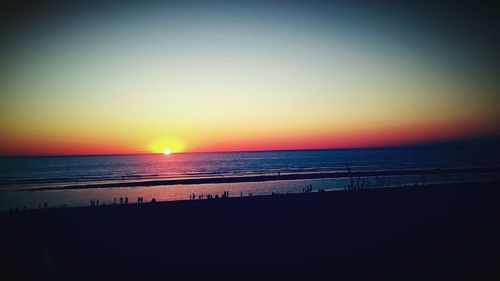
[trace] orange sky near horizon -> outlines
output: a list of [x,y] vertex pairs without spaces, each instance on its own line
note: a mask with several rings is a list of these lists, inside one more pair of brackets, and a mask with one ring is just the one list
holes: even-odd
[[278,150],[313,149],[335,149],[381,147],[407,145],[444,140],[452,140],[467,137],[482,136],[496,128],[493,123],[466,122],[456,125],[451,125],[446,123],[420,124],[401,126],[374,128],[362,130],[350,130],[332,133],[328,132],[319,132],[308,135],[295,134],[271,135],[257,135],[242,137],[236,134],[217,137],[202,140],[198,143],[191,139],[191,143],[178,139],[159,137],[147,143],[135,142],[132,137],[125,141],[121,138],[83,139],[65,138],[59,141],[55,141],[51,138],[1,138],[0,143],[0,153],[4,155],[89,155],[161,153],[167,148],[175,152],[214,152],[237,151]]
[[500,97],[495,65],[479,51],[438,28],[430,28],[398,17],[392,21],[384,13],[378,14],[369,9],[345,13],[333,6],[318,7],[306,1],[287,8],[261,3],[234,4],[223,2],[219,5],[173,3],[164,6],[79,12],[74,15],[51,13],[56,20],[14,31],[0,50],[0,155],[55,155],[160,153],[166,148],[176,152],[193,152],[378,147],[496,135],[500,134]]

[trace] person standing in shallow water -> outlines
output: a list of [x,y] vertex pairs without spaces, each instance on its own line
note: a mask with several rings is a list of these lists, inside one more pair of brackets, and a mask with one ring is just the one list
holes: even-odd
[[120,204],[124,203],[123,202],[123,197],[120,197]]
[[125,197],[125,204],[128,204],[128,197]]

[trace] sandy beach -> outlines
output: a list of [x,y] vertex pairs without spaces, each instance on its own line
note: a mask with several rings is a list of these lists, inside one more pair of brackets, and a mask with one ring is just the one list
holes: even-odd
[[273,276],[282,278],[302,276],[312,278],[321,276],[354,279],[470,279],[477,280],[500,276],[500,219],[500,191],[498,182],[488,182],[328,192],[169,202],[90,207],[66,208],[1,213],[2,222],[2,262],[4,270],[13,276],[30,279],[60,278],[64,279],[127,278],[153,276],[166,277],[180,275],[190,278],[204,277],[228,279],[239,277],[263,278]]

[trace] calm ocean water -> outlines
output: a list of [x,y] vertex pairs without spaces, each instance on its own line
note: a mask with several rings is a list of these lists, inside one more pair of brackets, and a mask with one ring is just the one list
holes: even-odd
[[[19,208],[37,208],[46,202],[50,206],[55,207],[64,204],[71,206],[88,205],[90,200],[99,200],[103,203],[112,203],[114,198],[129,196],[131,202],[135,202],[138,196],[142,196],[147,201],[153,198],[160,200],[180,200],[189,199],[189,194],[218,194],[227,189],[232,196],[247,195],[252,192],[255,196],[261,194],[299,192],[307,185],[313,185],[314,189],[330,189],[343,187],[347,179],[325,179],[247,183],[125,187],[74,190],[24,191],[32,188],[61,187],[76,185],[189,178],[256,175],[265,175],[328,172],[345,172],[347,165],[354,171],[382,171],[410,169],[490,167],[500,167],[500,153],[499,149],[483,148],[399,148],[393,149],[320,150],[247,152],[205,153],[184,153],[165,156],[156,154],[144,155],[78,156],[43,157],[14,157],[0,158],[0,209]],[[409,184],[421,180],[421,176],[407,176],[391,179],[395,182]],[[463,180],[474,179],[485,175],[461,175]],[[433,176],[426,181],[445,181],[443,177]]]

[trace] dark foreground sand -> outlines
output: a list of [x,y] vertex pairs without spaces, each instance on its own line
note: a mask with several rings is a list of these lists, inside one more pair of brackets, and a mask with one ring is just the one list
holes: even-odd
[[162,280],[181,275],[185,278],[222,279],[238,280],[245,278],[264,280],[272,278],[280,280],[291,277],[302,277],[306,280],[321,278],[326,280],[341,279],[384,280],[392,278],[399,280],[471,280],[500,279],[500,183],[475,183],[335,192],[188,201],[136,205],[55,209],[0,214],[1,222],[2,275],[6,276],[25,277],[39,280],[48,278],[73,279],[139,279],[155,276]]

